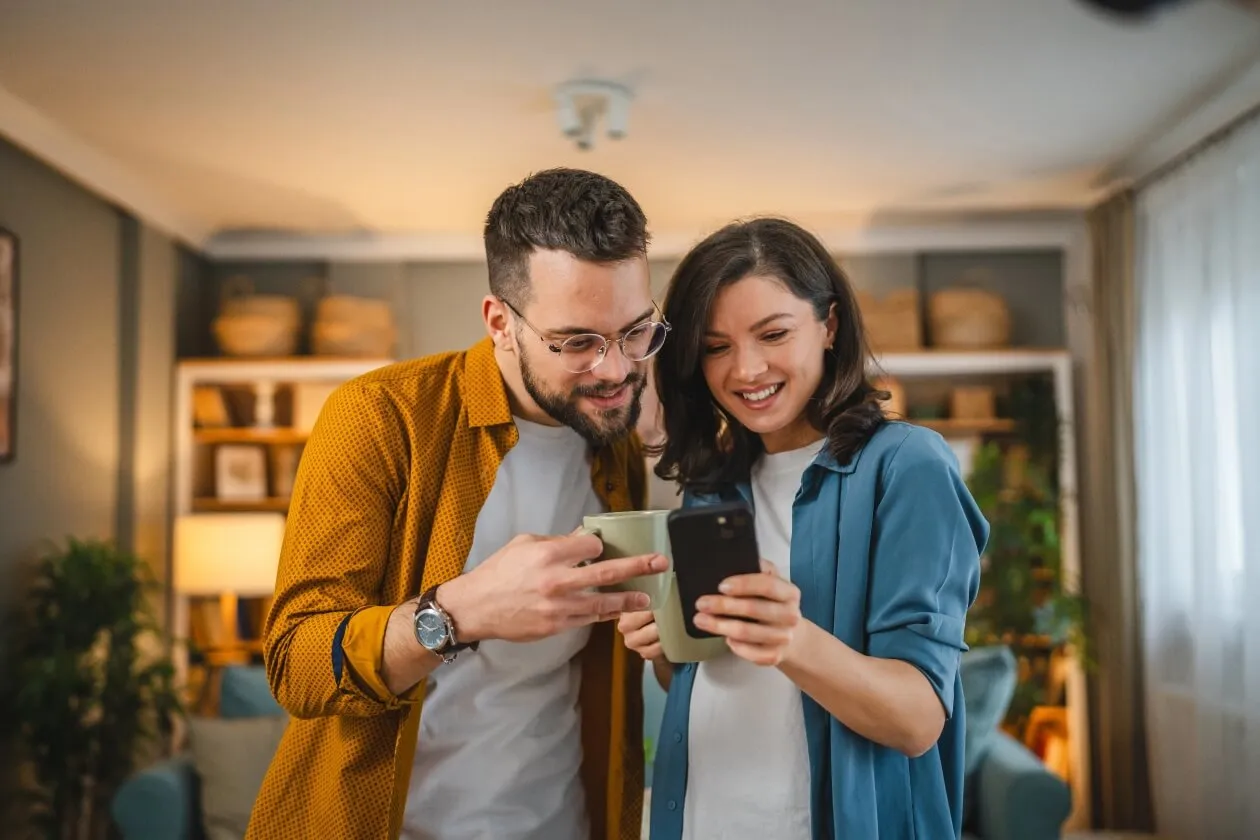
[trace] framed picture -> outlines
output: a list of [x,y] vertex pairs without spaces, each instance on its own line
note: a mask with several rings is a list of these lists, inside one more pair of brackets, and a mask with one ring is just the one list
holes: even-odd
[[0,463],[11,461],[15,453],[17,370],[17,333],[18,241],[16,235],[0,227]]

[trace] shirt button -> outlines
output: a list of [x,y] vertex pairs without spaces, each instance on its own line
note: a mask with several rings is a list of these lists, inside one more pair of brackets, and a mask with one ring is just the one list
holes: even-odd
[[680,743],[682,740],[682,735],[680,731],[676,731],[673,735],[673,739],[675,743]]
[[667,803],[667,809],[674,812],[677,808],[677,802],[674,800],[669,800]]

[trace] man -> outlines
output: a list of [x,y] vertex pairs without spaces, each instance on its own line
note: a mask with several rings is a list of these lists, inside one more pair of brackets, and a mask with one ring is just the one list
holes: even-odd
[[668,333],[650,294],[644,213],[623,187],[590,172],[551,169],[506,190],[490,209],[484,235],[491,291],[481,309],[489,336],[470,349],[396,364],[352,380],[332,394],[305,449],[293,495],[274,602],[265,631],[265,658],[273,693],[294,718],[268,771],[252,815],[248,838],[576,839],[638,837],[642,799],[641,670],[614,636],[611,618],[646,606],[646,596],[597,588],[667,567],[660,555],[597,562],[600,540],[573,533],[586,513],[641,507],[646,482],[641,447],[633,435],[649,359]]

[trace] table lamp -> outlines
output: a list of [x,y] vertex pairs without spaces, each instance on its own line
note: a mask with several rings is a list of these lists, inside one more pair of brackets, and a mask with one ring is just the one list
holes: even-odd
[[176,518],[174,538],[174,589],[181,597],[210,596],[219,597],[225,648],[237,642],[237,605],[239,597],[263,597],[272,595],[275,587],[279,557],[285,532],[285,516],[279,513],[210,513],[182,515]]

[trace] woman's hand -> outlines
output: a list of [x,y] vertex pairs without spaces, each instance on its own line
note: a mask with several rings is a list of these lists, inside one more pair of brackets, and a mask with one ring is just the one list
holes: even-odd
[[623,612],[618,622],[618,629],[622,636],[628,649],[637,653],[646,661],[651,663],[658,683],[663,689],[668,690],[672,679],[672,666],[663,654],[657,625],[652,611]]
[[652,611],[647,610],[623,613],[618,622],[618,630],[622,635],[627,648],[637,653],[646,661],[655,661],[663,656],[658,629]]
[[795,630],[801,621],[799,589],[789,581],[782,578],[768,561],[762,560],[762,573],[736,576],[727,579],[719,586],[722,594],[700,598],[697,603],[696,627],[725,637],[732,652],[748,661],[765,666],[777,666],[783,661],[795,637]]

